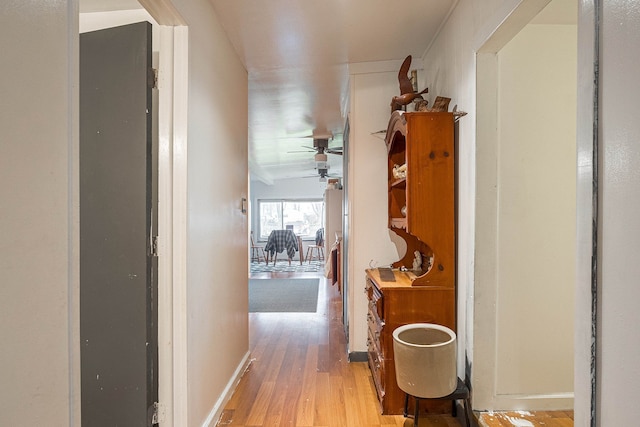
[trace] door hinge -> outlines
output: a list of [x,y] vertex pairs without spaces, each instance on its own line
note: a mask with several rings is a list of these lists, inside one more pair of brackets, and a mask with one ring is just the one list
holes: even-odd
[[156,235],[152,237],[152,246],[151,248],[152,256],[157,257],[158,257],[158,236]]
[[157,69],[150,67],[148,70],[148,86],[153,89],[157,89],[158,87],[158,69]]
[[154,402],[152,407],[150,409],[151,413],[150,422],[150,427],[156,425],[165,421],[165,410],[164,405],[158,402]]

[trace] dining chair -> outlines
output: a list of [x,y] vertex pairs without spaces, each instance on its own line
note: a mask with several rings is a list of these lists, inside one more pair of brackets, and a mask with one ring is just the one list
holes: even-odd
[[320,261],[325,260],[324,247],[324,229],[322,228],[316,232],[315,244],[309,245],[307,249],[307,252],[305,257],[305,261],[311,262],[314,258],[314,251],[316,255],[315,257]]
[[251,246],[251,262],[255,261],[259,263],[261,259],[265,261],[265,263],[267,263],[267,259],[266,254],[263,247],[255,244],[253,236],[253,231],[250,232]]

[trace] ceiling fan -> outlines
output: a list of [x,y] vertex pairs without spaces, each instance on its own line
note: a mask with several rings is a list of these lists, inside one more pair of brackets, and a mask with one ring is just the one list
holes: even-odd
[[327,178],[342,178],[337,175],[329,174],[328,171],[328,166],[327,164],[327,169],[318,169],[319,177],[319,181],[322,182],[326,182],[327,180]]
[[[343,147],[329,147],[329,140],[332,139],[332,135],[328,136],[308,136],[313,138],[313,147],[304,146],[302,147],[308,149],[306,150],[289,151],[288,153],[310,152],[315,152],[317,157],[320,155],[324,155],[325,157],[324,161],[326,161],[326,154],[342,155]],[[316,158],[316,161],[321,161],[317,158]]]
[[342,155],[343,147],[329,147],[329,141],[334,138],[332,133],[324,134],[315,134],[300,138],[313,138],[313,147],[303,146],[306,150],[287,151],[290,153],[300,153],[304,152],[309,153],[315,153],[314,157],[315,165],[314,167],[318,173],[315,175],[311,175],[308,177],[315,177],[319,176],[321,182],[326,182],[328,177],[335,177],[339,178],[338,176],[329,174],[328,170],[330,166],[328,162],[328,158],[327,154]]
[[342,178],[338,175],[330,174],[329,171],[330,165],[325,162],[316,162],[316,166],[314,168],[318,172],[315,174],[309,175],[302,177],[304,178],[319,177],[320,182],[326,182],[328,178]]

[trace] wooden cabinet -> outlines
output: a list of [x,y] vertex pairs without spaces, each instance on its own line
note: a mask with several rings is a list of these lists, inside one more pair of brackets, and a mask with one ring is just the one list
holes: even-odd
[[[397,111],[392,114],[387,131],[386,140],[388,155],[388,201],[389,227],[407,242],[407,254],[393,266],[412,269],[415,252],[419,251],[423,260],[423,269],[416,274],[416,278],[412,285],[417,286],[436,283],[445,286],[454,286],[455,276],[455,164],[454,141],[454,114],[445,112],[426,112],[404,113]],[[406,178],[395,178],[393,171],[396,166],[406,166]]]
[[[366,271],[366,291],[369,305],[367,317],[368,333],[368,360],[383,414],[402,414],[405,394],[396,385],[392,333],[397,327],[411,323],[434,323],[446,326],[455,331],[455,181],[454,114],[444,112],[427,112],[405,113],[397,111],[392,114],[387,131],[386,142],[388,154],[388,203],[389,227],[407,243],[407,253],[388,270],[372,269]],[[417,251],[423,261],[420,269],[413,270]],[[406,172],[406,176],[394,173],[394,169]]]
[[367,316],[368,334],[367,343],[369,364],[383,414],[402,414],[404,402],[404,394],[397,386],[395,374],[392,333],[397,327],[411,323],[437,323],[455,329],[455,312],[452,308],[455,304],[455,291],[452,287],[430,286],[412,287],[410,278],[403,272],[393,270],[395,282],[381,280],[379,269],[367,270],[366,291],[368,299],[368,311]]

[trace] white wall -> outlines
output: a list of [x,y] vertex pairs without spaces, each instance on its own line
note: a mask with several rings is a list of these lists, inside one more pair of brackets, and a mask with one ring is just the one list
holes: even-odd
[[[497,178],[498,220],[496,266],[497,299],[495,324],[496,338],[495,403],[493,409],[541,409],[545,408],[562,409],[572,408],[573,374],[573,332],[575,268],[576,252],[575,248],[576,96],[576,25],[527,25],[498,54],[498,117]],[[484,185],[483,176],[477,174],[477,185]]]
[[388,228],[387,171],[387,160],[384,134],[373,137],[371,133],[386,129],[390,116],[390,100],[398,91],[397,71],[400,66],[400,62],[371,64],[353,64],[350,68],[351,105],[350,112],[349,163],[348,199],[349,209],[349,236],[347,252],[348,262],[349,338],[349,352],[366,352],[367,327],[366,323],[367,299],[363,291],[365,286],[365,268],[387,266],[401,258],[406,246],[399,255],[397,246],[393,242],[399,239]]
[[[12,208],[3,210],[1,258],[3,305],[2,339],[7,348],[2,352],[2,405],[0,425],[79,425],[79,388],[77,224],[77,70],[78,13],[76,1],[35,4],[3,3],[0,10],[3,84],[2,141],[2,199]],[[189,105],[188,142],[187,283],[173,283],[187,292],[187,303],[177,315],[187,316],[187,348],[181,348],[187,359],[187,415],[177,425],[201,425],[213,421],[233,378],[248,356],[246,216],[240,212],[241,198],[247,196],[247,75],[227,40],[209,1],[174,1],[189,27]],[[42,64],[47,63],[44,78]]]
[[324,193],[327,183],[319,181],[319,177],[310,177],[308,178],[303,178],[275,180],[271,185],[263,183],[262,181],[250,181],[250,190],[251,228],[257,236],[259,220],[257,200],[262,199],[323,199]]
[[[478,67],[491,67],[497,73],[497,61],[495,53],[547,4],[547,0],[530,0],[520,1],[495,0],[479,2],[460,1],[436,40],[424,57],[425,78],[430,89],[430,97],[441,95],[452,97],[452,105],[456,104],[470,115],[461,118],[459,127],[458,272],[458,337],[464,345],[459,347],[459,372],[471,373],[474,391],[473,404],[475,409],[494,409],[496,377],[495,340],[495,313],[499,296],[495,290],[495,281],[484,279],[496,276],[495,254],[498,246],[479,248],[478,244],[485,243],[485,236],[497,236],[497,211],[487,206],[488,201],[497,197],[496,186],[485,188],[474,180],[479,173],[493,173],[496,179],[498,153],[487,148],[485,141],[476,141],[476,133],[497,137],[496,97],[499,89],[496,83],[492,86],[485,81],[486,75],[476,74]],[[477,165],[484,165],[482,171],[476,171]],[[494,108],[486,101],[493,98]]]
[[[461,0],[458,4],[432,45],[423,58],[424,72],[419,75],[419,80],[426,82],[419,87],[429,86],[429,99],[432,104],[434,97],[439,95],[451,98],[451,106],[458,105],[458,109],[469,113],[459,120],[458,135],[458,170],[457,277],[457,291],[458,317],[456,322],[458,339],[458,372],[461,377],[468,377],[470,367],[474,359],[474,302],[479,290],[474,288],[474,282],[476,259],[474,236],[476,227],[475,218],[476,190],[475,186],[476,166],[476,147],[475,134],[479,116],[476,111],[476,52],[515,7],[519,1],[513,0],[485,0],[478,2]],[[492,301],[487,301],[486,309],[491,310]],[[482,227],[490,227],[490,224],[482,224]]]
[[79,32],[81,33],[140,22],[147,21],[152,23],[152,46],[153,52],[158,52],[159,38],[157,24],[145,9],[136,9],[134,10],[121,10],[101,12],[80,13],[79,18]]
[[187,315],[187,350],[188,420],[178,425],[198,426],[214,421],[221,410],[222,401],[231,380],[248,356],[247,232],[247,216],[241,212],[241,199],[248,197],[247,135],[248,127],[247,114],[248,84],[247,73],[232,48],[210,3],[205,0],[174,0],[173,4],[184,19],[189,30],[189,92],[187,162],[187,284],[174,283],[174,286],[186,286],[186,306],[183,315]]
[[[633,100],[638,98],[639,87],[629,84],[637,76],[638,56],[628,54],[640,42],[640,9],[636,1],[598,2],[590,0],[580,2],[578,33],[578,203],[578,277],[576,291],[576,368],[575,427],[634,425],[640,417],[640,408],[636,405],[621,405],[615,396],[637,395],[640,378],[637,362],[640,355],[640,343],[632,337],[639,320],[635,301],[640,297],[637,282],[639,270],[635,255],[640,252],[638,234],[639,186],[640,154],[637,143],[640,132],[640,125],[634,116],[637,110]],[[598,218],[596,276],[598,292],[596,308],[597,320],[597,342],[592,342],[592,225],[594,218]],[[595,406],[591,406],[592,344],[596,350],[597,392],[595,396]],[[592,212],[594,177],[597,178],[597,212]],[[596,52],[594,40],[596,33],[600,33],[600,47]],[[598,146],[598,157],[593,156],[594,146]],[[601,78],[595,79],[597,69]]]
[[252,201],[269,198],[275,199],[284,198],[297,198],[301,199],[306,198],[322,198],[328,182],[320,182],[318,177],[313,177],[276,180],[271,185],[263,183],[262,181],[251,181],[250,185]]
[[46,425],[67,426],[80,425],[79,409],[78,238],[78,100],[77,96],[78,38],[77,5],[75,1],[50,2],[0,2],[0,76],[0,200],[0,337],[2,348],[0,356],[0,426]]
[[344,191],[341,189],[329,189],[325,191],[325,236],[324,249],[328,259],[332,247],[338,239],[336,238],[342,239],[342,233],[344,217],[343,214],[343,205]]

